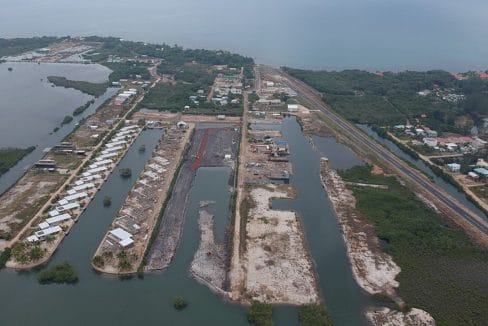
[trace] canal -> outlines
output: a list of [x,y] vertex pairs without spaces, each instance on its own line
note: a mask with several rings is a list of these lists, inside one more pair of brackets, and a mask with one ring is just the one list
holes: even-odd
[[[165,325],[248,325],[244,306],[226,302],[190,276],[188,270],[200,240],[200,232],[198,226],[198,213],[201,201],[213,201],[205,209],[215,216],[215,233],[218,241],[223,240],[230,221],[229,201],[231,197],[230,168],[199,168],[190,194],[182,238],[174,260],[168,269],[161,273],[146,274],[143,278],[121,279],[113,276],[99,275],[90,268],[90,260],[114,217],[162,134],[162,130],[145,130],[116,168],[129,167],[133,170],[132,178],[124,179],[114,172],[102,187],[70,233],[62,243],[48,266],[65,261],[73,265],[80,279],[76,285],[39,285],[36,279],[36,271],[18,273],[11,270],[0,270],[0,287],[4,294],[0,300],[0,313],[6,325],[94,325],[106,324],[129,325],[141,324],[150,325],[160,324]],[[329,139],[315,138],[319,153],[314,150],[294,119],[288,117],[279,128],[289,143],[294,173],[291,182],[298,192],[298,198],[293,200],[277,200],[272,203],[275,208],[296,210],[299,214],[305,229],[307,242],[318,273],[320,291],[336,325],[365,325],[363,310],[371,303],[353,278],[337,219],[319,179],[319,159],[321,155],[327,155],[336,168],[345,168],[362,163],[347,148]],[[274,320],[276,325],[298,325],[297,309],[289,306],[279,306],[274,309]],[[190,305],[183,311],[176,311],[172,306],[172,299],[177,296],[183,296]],[[112,206],[103,207],[103,198],[106,194],[112,198]],[[143,143],[147,149],[143,154],[137,150]]]

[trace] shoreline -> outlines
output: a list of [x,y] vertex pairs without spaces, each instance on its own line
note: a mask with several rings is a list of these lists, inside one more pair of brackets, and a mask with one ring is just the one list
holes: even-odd
[[[137,134],[131,139],[124,151],[113,164],[110,170],[102,180],[98,186],[93,189],[93,195],[88,197],[88,200],[78,214],[70,220],[66,229],[56,235],[56,241],[53,247],[49,246],[48,250],[43,254],[45,254],[40,261],[32,262],[26,265],[20,263],[16,263],[11,259],[6,263],[6,267],[19,270],[28,269],[42,265],[48,262],[66,236],[67,236],[73,227],[80,218],[99,190],[103,186],[106,181],[112,174],[117,166],[127,153],[135,141],[136,141],[143,129],[139,129]],[[37,216],[39,212],[26,226],[18,235],[17,243],[24,236],[25,238],[25,233],[32,229],[32,225],[38,221],[43,216]],[[76,178],[78,174],[90,160],[82,162],[75,172],[58,190],[66,188],[64,186],[71,184],[72,179]],[[104,145],[106,138],[100,143],[100,147]],[[44,213],[44,207],[39,211]],[[10,246],[15,246],[13,242]],[[49,199],[47,203],[52,202]]]
[[[136,256],[134,260],[131,264],[131,268],[124,270],[117,268],[112,264],[109,265],[104,263],[102,266],[97,266],[94,262],[95,257],[104,257],[104,252],[113,252],[103,247],[109,240],[109,232],[116,227],[116,217],[109,227],[109,229],[101,241],[91,261],[92,268],[98,272],[107,274],[120,275],[128,275],[137,273],[143,264],[146,252],[150,243],[150,240],[159,219],[161,211],[164,207],[171,189],[172,178],[167,179],[162,176],[174,176],[176,171],[184,156],[184,152],[193,131],[195,125],[190,125],[186,132],[180,139],[175,155],[177,159],[167,164],[171,164],[167,169],[163,168],[160,173],[157,173],[159,180],[154,181],[153,187],[160,187],[159,190],[158,198],[153,200],[154,205],[148,218],[144,221],[134,221],[134,223],[140,223],[142,228],[146,230],[146,236],[141,239],[139,234],[132,234],[134,244],[129,248],[120,250],[116,249],[112,251],[122,252],[127,250],[128,254]],[[162,135],[158,144],[142,170],[117,214],[117,217],[127,216],[123,213],[125,206],[131,206],[130,200],[136,189],[139,183],[143,180],[146,173],[156,173],[149,167],[153,165],[156,157],[162,157],[157,153],[167,151],[168,137],[168,133],[175,131],[171,130]],[[182,132],[177,131],[178,134]]]
[[[394,262],[392,257],[381,250],[373,226],[357,213],[355,206],[356,204],[354,196],[340,176],[330,167],[326,158],[322,158],[320,177],[324,187],[331,202],[341,228],[343,240],[346,246],[348,259],[356,282],[363,290],[372,295],[385,295],[403,310],[405,303],[398,294],[397,290],[400,285],[396,278],[401,271],[400,267]],[[384,325],[388,323],[398,325],[436,325],[433,317],[427,312],[417,308],[413,308],[407,312],[395,310],[385,307],[379,308],[369,308],[366,312],[366,316],[373,325]]]
[[[90,151],[86,157],[79,164],[75,170],[71,171],[67,179],[50,195],[46,201],[36,213],[16,235],[14,238],[9,241],[7,247],[11,248],[23,238],[29,230],[32,230],[34,223],[40,220],[44,216],[45,212],[62,192],[79,176],[83,169],[93,161],[95,155],[114,135],[115,131],[121,128],[126,119],[137,107],[144,97],[144,93],[136,98],[124,115],[118,118],[118,122],[114,124],[112,128],[108,129],[105,135]],[[47,258],[43,256],[40,260],[34,262],[30,262],[26,265],[19,262],[15,262],[12,256],[6,264],[6,267],[22,270],[25,269],[30,269],[37,266],[45,264],[52,256],[64,238],[68,233],[89,204],[96,193],[106,180],[134,142],[142,131],[142,128],[138,128],[137,135],[131,138],[124,151],[113,164],[110,171],[95,190],[93,196],[88,197],[88,201],[82,208],[76,218],[69,221],[66,231],[64,229],[55,236],[61,238],[61,240],[57,240],[54,247],[48,245],[44,254]],[[66,135],[65,139],[71,136],[79,129],[81,125],[76,128]],[[96,111],[88,117],[95,116],[99,111],[99,106]],[[11,187],[12,188],[22,179],[18,179]],[[88,118],[83,124],[88,124]],[[108,100],[101,104],[106,104]],[[158,81],[156,80],[153,85]],[[116,96],[115,94],[111,99]]]

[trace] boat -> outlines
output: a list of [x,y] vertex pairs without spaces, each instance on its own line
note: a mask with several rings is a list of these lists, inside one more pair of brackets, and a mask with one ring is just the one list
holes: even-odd
[[9,66],[8,71],[12,71],[13,69],[14,68],[10,67]]
[[139,152],[145,152],[146,148],[145,145],[141,145],[139,148]]

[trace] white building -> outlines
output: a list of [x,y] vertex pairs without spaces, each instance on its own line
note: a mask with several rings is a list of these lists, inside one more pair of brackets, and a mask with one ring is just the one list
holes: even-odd
[[61,227],[57,226],[53,226],[55,227],[51,227],[41,230],[37,231],[33,234],[39,239],[37,240],[43,240],[45,237],[56,234],[62,231]]
[[451,164],[447,164],[448,169],[452,172],[456,172],[454,173],[460,172],[461,166],[460,164],[456,163],[449,163]]

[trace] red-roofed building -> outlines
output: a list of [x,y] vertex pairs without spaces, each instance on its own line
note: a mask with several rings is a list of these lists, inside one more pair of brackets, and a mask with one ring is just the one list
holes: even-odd
[[488,73],[483,71],[481,72],[478,73],[478,74],[481,79],[488,79]]
[[471,143],[473,140],[473,138],[469,136],[450,136],[452,137],[437,138],[438,144],[443,145],[447,144],[448,143],[462,144]]

